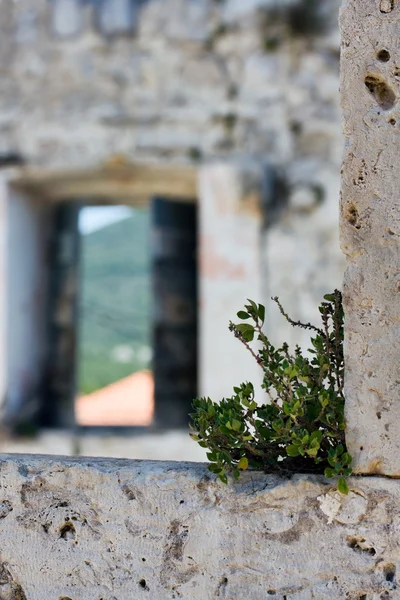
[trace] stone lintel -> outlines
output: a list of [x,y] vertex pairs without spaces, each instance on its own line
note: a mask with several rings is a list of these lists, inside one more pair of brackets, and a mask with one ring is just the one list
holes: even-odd
[[84,199],[87,204],[121,204],[146,205],[152,196],[161,196],[189,202],[193,201],[197,197],[196,168],[186,165],[173,164],[169,165],[155,165],[143,163],[127,163],[119,158],[97,168],[81,170],[64,170],[54,171],[31,167],[26,167],[10,169],[8,179],[13,186],[46,201],[52,201]]

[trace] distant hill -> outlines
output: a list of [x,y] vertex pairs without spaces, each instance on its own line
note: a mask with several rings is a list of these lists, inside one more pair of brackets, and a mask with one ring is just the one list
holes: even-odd
[[79,328],[78,389],[80,393],[88,393],[101,388],[134,372],[150,366],[151,329],[151,302],[149,210],[135,210],[131,217],[81,237],[81,284],[79,304]]

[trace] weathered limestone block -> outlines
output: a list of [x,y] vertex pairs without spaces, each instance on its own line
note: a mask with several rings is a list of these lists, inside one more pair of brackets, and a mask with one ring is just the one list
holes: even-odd
[[399,595],[395,590],[400,550],[397,532],[400,526],[400,482],[379,478],[353,478],[349,497],[342,496],[321,477],[296,476],[289,480],[257,473],[246,473],[238,484],[226,486],[213,480],[201,464],[94,459],[73,459],[20,455],[3,455],[0,460],[0,597],[9,600],[106,600],[227,599],[263,600],[270,597],[280,600],[395,599]]
[[261,302],[261,285],[262,275],[260,250],[261,246],[262,224],[261,207],[263,188],[263,170],[260,164],[249,161],[230,162],[205,165],[199,169],[198,182],[200,286],[200,394],[212,397],[216,401],[233,394],[233,386],[245,381],[251,381],[256,385],[262,383],[262,370],[250,354],[234,337],[228,327],[230,320],[235,321],[237,312],[242,309],[248,298]]
[[400,91],[400,55],[398,41],[400,22],[400,5],[397,1],[390,4],[373,0],[355,0],[344,3],[341,15],[342,45],[342,71],[341,84],[346,142],[342,184],[341,221],[341,246],[347,257],[347,268],[344,284],[344,297],[346,317],[346,364],[347,442],[358,472],[377,473],[400,476],[400,437],[398,431],[400,416],[400,205],[399,197],[400,181],[399,161],[400,145],[400,114],[398,106]]

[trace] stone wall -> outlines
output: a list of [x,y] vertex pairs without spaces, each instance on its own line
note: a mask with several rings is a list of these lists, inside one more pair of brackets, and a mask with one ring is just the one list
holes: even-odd
[[[300,318],[317,317],[315,306],[323,293],[340,284],[343,265],[337,242],[337,203],[342,146],[338,92],[339,37],[337,24],[338,0],[285,0],[222,1],[200,0],[21,0],[17,3],[1,0],[0,91],[0,152],[19,152],[29,164],[49,168],[95,167],[104,161],[139,160],[155,162],[195,162],[253,157],[276,167],[284,181],[284,194],[275,193],[265,209],[269,231],[264,270],[268,285],[264,295],[279,294],[289,309]],[[283,338],[279,324],[275,332],[278,339]],[[272,308],[272,328],[277,320]]]
[[[273,340],[306,343],[309,335],[286,326],[268,297],[278,295],[294,319],[318,320],[317,306],[323,294],[341,285],[344,262],[338,243],[338,213],[339,173],[342,153],[338,85],[339,34],[337,24],[338,0],[21,0],[14,2],[0,0],[0,155],[21,155],[29,167],[39,167],[41,174],[77,169],[88,170],[122,166],[121,183],[129,179],[129,163],[201,166],[226,162],[235,166],[252,160],[265,170],[264,197],[260,202],[259,223],[264,222],[265,235],[252,240],[259,266],[257,282],[242,281],[241,299],[253,293],[267,304],[267,326]],[[212,315],[224,327],[242,305],[234,297],[227,308]],[[233,231],[221,230],[220,247],[242,250],[231,234],[240,229],[240,210]],[[236,360],[222,385],[226,391],[234,382]],[[210,363],[217,366],[222,356],[208,353]],[[208,380],[217,379],[215,370],[208,374]],[[103,180],[96,189],[108,187]]]
[[[255,0],[250,2],[203,0],[23,0],[16,2],[0,1],[2,13],[0,59],[1,72],[0,127],[1,151],[19,151],[29,162],[50,168],[92,165],[117,153],[136,160],[187,160],[236,155],[257,155],[287,167],[296,159],[334,162],[342,152],[338,129],[338,61],[337,0],[326,0],[322,2]],[[325,10],[316,9],[307,29],[303,21],[308,5],[319,6]],[[324,35],[316,36],[314,20],[321,19],[316,29]]]
[[379,478],[353,478],[349,496],[340,496],[332,483],[318,477],[298,475],[289,480],[257,473],[243,475],[240,483],[227,486],[212,480],[202,464],[150,462],[96,459],[69,459],[3,455],[0,461],[1,492],[0,501],[0,597],[12,600],[138,600],[144,598],[202,600],[223,598],[227,599],[326,600],[388,600],[397,598],[397,572],[400,556],[397,531],[400,525],[400,490],[398,482]]

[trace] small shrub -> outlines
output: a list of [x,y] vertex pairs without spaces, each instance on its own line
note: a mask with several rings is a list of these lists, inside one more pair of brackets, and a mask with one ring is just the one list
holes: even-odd
[[281,348],[275,348],[263,331],[265,316],[265,307],[249,300],[244,310],[237,314],[242,323],[236,324],[230,323],[229,328],[252,355],[263,371],[263,388],[269,400],[260,406],[255,400],[254,389],[252,383],[243,383],[234,389],[234,395],[217,403],[208,398],[199,398],[194,401],[190,435],[203,447],[208,449],[209,470],[226,483],[230,471],[236,480],[242,471],[249,468],[278,473],[308,472],[323,473],[328,477],[338,477],[338,489],[344,493],[349,492],[346,479],[351,473],[351,457],[345,448],[345,436],[343,383],[344,371],[343,344],[343,313],[341,292],[335,290],[333,294],[326,295],[319,309],[322,323],[320,329],[308,323],[295,322],[286,314],[278,298],[273,298],[286,320],[294,326],[312,331],[315,335],[311,339],[310,357],[304,355],[299,347],[292,354],[287,344],[283,344]]

